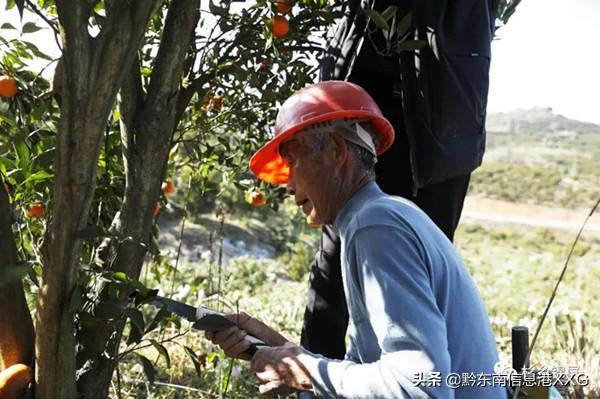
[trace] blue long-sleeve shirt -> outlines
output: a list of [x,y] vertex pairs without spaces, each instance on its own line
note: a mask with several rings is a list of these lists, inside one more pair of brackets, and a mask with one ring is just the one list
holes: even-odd
[[[320,397],[353,398],[431,398],[506,399],[506,391],[501,387],[451,388],[446,385],[445,378],[450,373],[492,374],[498,358],[495,342],[485,307],[469,274],[450,242],[425,214],[409,201],[383,193],[375,183],[371,182],[362,187],[349,201],[337,215],[334,225],[341,238],[342,277],[350,316],[348,331],[349,348],[343,361],[320,358],[309,366],[315,393]],[[427,381],[421,385],[414,384],[420,375]]]

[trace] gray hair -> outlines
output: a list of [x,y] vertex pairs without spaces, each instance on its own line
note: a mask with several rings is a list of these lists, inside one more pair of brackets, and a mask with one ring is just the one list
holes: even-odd
[[[375,178],[375,166],[377,159],[373,154],[366,149],[347,140],[345,140],[356,161],[359,168],[362,171],[370,178]],[[309,157],[314,160],[326,147],[330,141],[334,132],[327,132],[329,133],[305,134],[301,135],[301,142],[309,151]],[[373,136],[371,123],[366,122],[361,122],[360,125]]]

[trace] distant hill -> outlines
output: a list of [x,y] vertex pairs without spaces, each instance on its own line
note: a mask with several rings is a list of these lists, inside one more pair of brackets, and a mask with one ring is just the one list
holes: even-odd
[[573,135],[591,133],[600,133],[600,126],[592,123],[578,121],[553,113],[552,108],[535,107],[530,109],[519,109],[514,111],[502,113],[488,114],[486,126],[488,132],[503,133],[557,133],[561,135]]
[[592,206],[600,194],[600,126],[590,123],[570,119],[552,112],[551,108],[533,108],[489,115],[487,121],[486,149],[482,166],[473,173],[470,186],[470,193],[481,197],[572,208]]

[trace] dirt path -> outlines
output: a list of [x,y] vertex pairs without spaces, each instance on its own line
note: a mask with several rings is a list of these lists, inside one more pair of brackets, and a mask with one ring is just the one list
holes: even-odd
[[[578,230],[591,209],[566,209],[557,207],[520,203],[468,196],[466,199],[462,215],[462,222],[472,222],[487,221],[497,223],[502,223],[519,224],[536,227],[541,227],[564,230]],[[600,234],[600,210],[599,208],[586,225],[585,232],[591,232]]]

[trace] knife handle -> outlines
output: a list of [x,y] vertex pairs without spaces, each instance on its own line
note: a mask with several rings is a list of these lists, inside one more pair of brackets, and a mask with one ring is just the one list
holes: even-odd
[[251,342],[251,344],[249,348],[245,351],[245,353],[251,356],[255,356],[254,355],[259,348],[264,347],[269,347],[270,345],[259,339],[251,335],[247,335],[245,338],[249,341]]
[[270,345],[264,343],[260,344],[254,344],[254,343],[244,352],[247,354],[251,356],[255,356],[254,355],[257,351],[259,349],[263,347],[269,347]]

